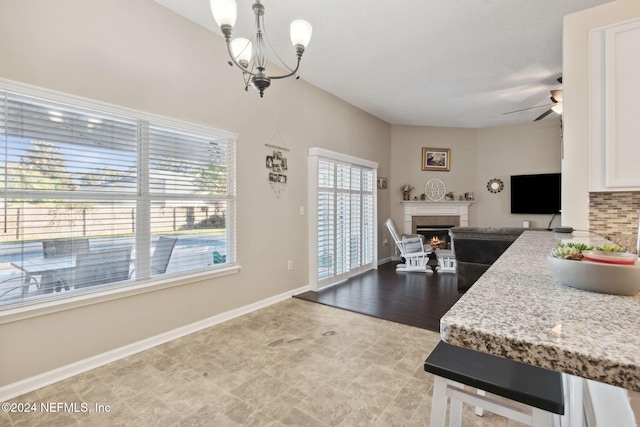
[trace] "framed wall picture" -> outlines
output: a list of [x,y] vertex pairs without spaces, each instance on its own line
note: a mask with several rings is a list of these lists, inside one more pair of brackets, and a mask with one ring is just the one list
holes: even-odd
[[378,177],[377,180],[377,188],[380,189],[387,189],[387,178],[382,177]]
[[422,147],[422,171],[449,171],[451,158],[450,149],[438,148],[426,148]]

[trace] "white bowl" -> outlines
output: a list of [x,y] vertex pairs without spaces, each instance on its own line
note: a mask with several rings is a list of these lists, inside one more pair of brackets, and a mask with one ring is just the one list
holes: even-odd
[[640,262],[633,265],[623,265],[585,261],[568,260],[547,256],[548,265],[560,282],[564,285],[589,291],[609,294],[622,295],[634,295],[640,291]]

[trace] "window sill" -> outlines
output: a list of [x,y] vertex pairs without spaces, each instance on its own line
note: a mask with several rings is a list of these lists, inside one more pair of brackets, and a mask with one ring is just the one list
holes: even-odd
[[110,301],[183,285],[199,281],[236,274],[241,270],[241,266],[236,265],[216,270],[201,272],[165,279],[155,280],[141,284],[137,284],[98,291],[75,296],[21,306],[0,312],[0,325],[13,322],[77,308]]

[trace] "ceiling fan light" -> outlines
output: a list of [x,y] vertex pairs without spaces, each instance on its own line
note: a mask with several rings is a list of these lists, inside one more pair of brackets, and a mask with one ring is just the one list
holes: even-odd
[[559,103],[550,108],[552,111],[558,114],[562,114],[563,112],[563,108],[561,103]]
[[291,41],[294,47],[301,45],[306,48],[310,40],[312,32],[312,26],[307,21],[303,20],[296,20],[291,23],[290,28],[290,33]]
[[231,43],[231,48],[234,58],[242,65],[246,68],[252,57],[252,44],[248,39],[244,38],[235,38]]
[[233,27],[235,25],[237,16],[237,8],[235,0],[210,0],[210,5],[212,12],[214,18],[216,22],[221,28],[224,26],[229,26]]

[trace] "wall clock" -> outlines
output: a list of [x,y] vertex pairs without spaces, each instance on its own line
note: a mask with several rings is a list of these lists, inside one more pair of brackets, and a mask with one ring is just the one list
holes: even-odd
[[424,191],[425,194],[428,199],[434,201],[438,201],[444,198],[446,192],[446,188],[444,184],[441,180],[437,179],[431,179],[425,184]]
[[503,190],[504,186],[502,180],[495,178],[490,180],[487,184],[487,189],[492,193],[497,193]]

